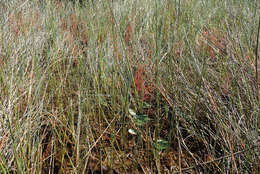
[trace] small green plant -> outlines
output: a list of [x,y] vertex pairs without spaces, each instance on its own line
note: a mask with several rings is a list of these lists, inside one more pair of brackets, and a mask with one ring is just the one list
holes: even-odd
[[132,117],[133,115],[133,120],[135,125],[138,126],[143,126],[148,122],[152,120],[152,119],[147,116],[148,115],[142,114],[137,114],[131,109],[129,109],[129,112]]

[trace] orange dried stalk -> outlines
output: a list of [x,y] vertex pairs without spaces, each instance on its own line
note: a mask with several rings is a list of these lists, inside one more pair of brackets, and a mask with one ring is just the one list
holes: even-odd
[[78,53],[78,49],[77,45],[76,45],[74,40],[76,39],[77,31],[77,22],[76,15],[74,12],[70,17],[70,21],[71,25],[70,28],[70,42],[72,45],[72,49],[73,65],[74,67],[78,65],[78,62],[76,56],[77,58]]
[[132,33],[132,28],[131,23],[129,23],[126,28],[125,34],[124,38],[127,46],[130,46],[131,37]]
[[[84,22],[80,21],[77,17],[75,13],[73,13],[70,17],[69,22],[70,20],[69,34],[67,40],[66,38],[67,43],[71,45],[72,49],[73,65],[73,66],[77,66],[78,64],[77,55],[78,57],[79,52],[83,51],[82,50],[76,43],[76,40],[78,40],[81,44],[82,47],[86,47],[88,44],[88,37],[87,32],[84,26]],[[68,24],[67,25],[66,19],[62,19],[62,22],[60,26],[63,29],[61,30],[66,32]]]
[[128,51],[129,59],[131,63],[132,57],[132,50],[130,42],[131,42],[132,32],[132,26],[130,21],[128,25],[127,25],[124,38]]
[[142,91],[144,87],[144,79],[142,73],[143,75],[143,68],[140,64],[139,66],[135,73],[134,74],[134,81],[136,89],[138,92]]
[[85,46],[89,45],[88,44],[88,37],[87,32],[84,28],[81,32],[81,44]]
[[152,85],[147,83],[146,76],[145,64],[142,66],[140,63],[138,67],[138,68],[134,73],[134,82],[135,88],[137,92],[139,97],[144,99],[146,101],[150,99],[152,91],[153,91],[153,87]]

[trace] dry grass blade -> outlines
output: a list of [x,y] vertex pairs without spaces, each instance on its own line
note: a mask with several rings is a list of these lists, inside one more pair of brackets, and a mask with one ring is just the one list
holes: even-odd
[[106,132],[110,127],[116,118],[115,116],[103,132],[99,137],[88,150],[84,157],[83,156],[84,159],[90,154],[92,150],[97,144],[99,142]]

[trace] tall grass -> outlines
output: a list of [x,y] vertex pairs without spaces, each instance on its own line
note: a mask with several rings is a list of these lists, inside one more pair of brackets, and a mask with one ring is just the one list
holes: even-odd
[[259,169],[259,131],[260,125],[258,91],[256,69],[256,58],[254,53],[257,42],[258,13],[257,1],[214,1],[190,0],[178,1],[174,0],[104,1],[35,1],[14,1],[8,2],[3,0],[0,4],[0,136],[0,173],[183,173],[257,173]]

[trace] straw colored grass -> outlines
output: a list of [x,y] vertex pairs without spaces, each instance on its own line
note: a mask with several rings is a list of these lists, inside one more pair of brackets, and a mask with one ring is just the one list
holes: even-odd
[[1,173],[259,173],[259,137],[260,120],[259,113],[259,77],[257,69],[259,65],[255,52],[257,43],[258,15],[257,1],[241,1],[195,0],[173,1],[169,0],[109,1],[89,1],[49,0],[17,1],[0,1],[0,167]]

